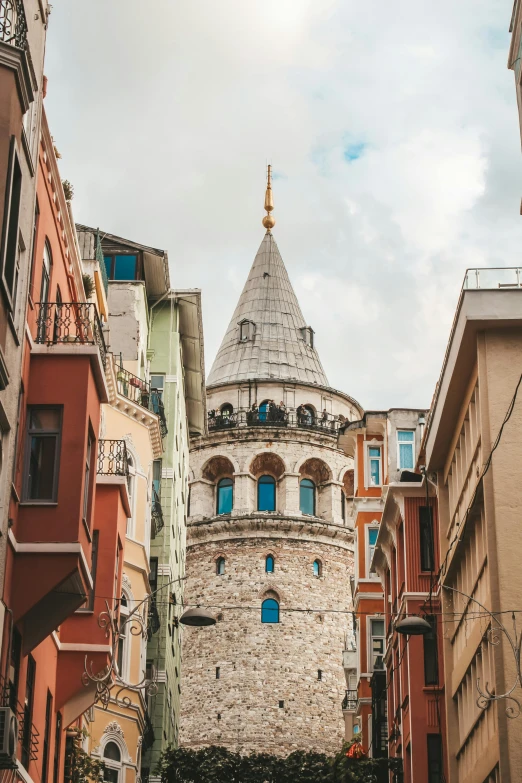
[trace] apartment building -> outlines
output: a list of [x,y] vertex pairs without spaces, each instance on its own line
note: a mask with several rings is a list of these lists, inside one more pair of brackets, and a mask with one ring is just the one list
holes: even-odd
[[366,411],[361,419],[347,424],[340,429],[339,445],[354,462],[354,479],[353,506],[355,537],[355,572],[352,582],[355,624],[356,652],[345,650],[344,659],[347,682],[349,686],[343,706],[347,738],[356,731],[360,737],[364,747],[372,757],[381,758],[388,756],[388,736],[385,689],[386,685],[386,622],[383,586],[372,562],[380,527],[388,485],[399,478],[402,471],[413,471],[419,451],[425,412],[420,410],[392,409],[388,411]]
[[[506,269],[471,269],[466,272],[427,428],[425,447],[427,472],[437,474],[439,537],[442,568],[438,579],[445,616],[445,630],[443,642],[447,723],[448,783],[492,783],[517,779],[522,763],[520,724],[520,698],[517,664],[512,645],[514,634],[511,612],[522,609],[522,585],[518,547],[522,490],[518,475],[522,410],[518,395],[522,338],[520,268]],[[519,620],[515,613],[515,625],[520,635]]]

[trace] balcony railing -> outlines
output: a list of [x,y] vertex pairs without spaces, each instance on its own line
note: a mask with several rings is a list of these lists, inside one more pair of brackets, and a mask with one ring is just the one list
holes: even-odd
[[101,439],[98,442],[98,452],[97,475],[120,476],[128,477],[129,473],[128,459],[126,445],[125,441],[121,440]]
[[145,711],[144,716],[144,725],[142,747],[142,754],[144,754],[148,749],[152,747],[155,741],[155,735],[154,730],[148,711]]
[[[30,761],[36,761],[38,757],[39,743],[39,733],[34,725],[29,719],[26,708],[18,701],[11,685],[6,683],[4,679],[0,677],[0,706],[5,707],[9,707],[18,719],[18,745],[23,766],[27,769]],[[0,760],[0,769],[16,769],[16,761],[12,764],[5,760]]]
[[155,538],[164,527],[164,521],[161,503],[159,496],[155,489],[153,487],[152,494],[152,503],[151,514],[152,524],[151,537]]
[[161,437],[163,438],[168,434],[167,422],[166,420],[164,406],[161,393],[153,389],[151,392],[151,396],[150,409],[159,416]]
[[98,347],[105,368],[107,351],[99,318],[95,305],[91,303],[72,302],[74,303],[37,303],[37,319],[35,341],[36,343],[50,346],[60,344],[93,345]]
[[210,431],[233,429],[248,427],[270,427],[297,428],[336,437],[340,426],[344,422],[339,417],[326,413],[313,414],[308,410],[299,413],[294,410],[283,410],[276,406],[271,410],[261,411],[257,409],[237,409],[231,412],[221,412],[211,410],[208,414],[208,427]]
[[118,392],[122,395],[145,408],[150,410],[151,402],[150,384],[146,381],[134,375],[120,365],[116,367],[117,386]]
[[466,270],[462,290],[479,289],[484,290],[522,288],[522,267],[499,267],[497,268],[471,268]]
[[161,623],[157,607],[156,597],[153,594],[150,599],[149,606],[148,620],[147,629],[147,638],[149,642],[153,635],[158,632],[161,626]]
[[357,707],[357,702],[358,698],[357,694],[357,690],[347,689],[342,703],[342,711],[355,711]]
[[0,41],[11,45],[21,49],[27,49],[27,33],[28,29],[22,0],[0,0]]

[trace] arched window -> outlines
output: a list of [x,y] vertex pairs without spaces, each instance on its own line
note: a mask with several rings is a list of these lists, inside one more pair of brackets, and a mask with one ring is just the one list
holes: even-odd
[[117,654],[117,664],[120,677],[125,678],[126,674],[128,655],[128,629],[126,624],[129,613],[129,608],[127,596],[122,592],[120,601],[119,612],[119,632]]
[[274,571],[274,558],[272,555],[268,555],[265,560],[265,569],[266,573],[273,573]]
[[322,575],[322,564],[320,560],[316,559],[313,564],[313,570],[314,576],[319,577]]
[[269,401],[264,401],[259,407],[259,421],[266,421],[268,417],[269,405]]
[[313,481],[309,479],[302,479],[300,483],[300,509],[303,514],[315,516],[315,485]]
[[233,481],[229,478],[223,478],[218,482],[217,489],[217,514],[230,514],[233,506]]
[[258,481],[258,511],[275,511],[276,497],[276,490],[275,479],[269,475],[262,475]]
[[225,558],[221,557],[216,561],[216,574],[219,575],[224,575],[225,573]]
[[221,407],[220,411],[223,418],[229,418],[233,412],[233,407],[230,403],[226,403],[221,406]]
[[279,604],[277,600],[270,598],[262,601],[261,612],[261,623],[279,623]]
[[111,741],[106,744],[103,755],[105,765],[104,774],[104,780],[108,783],[119,783],[120,773],[122,768],[121,759],[121,753],[120,749],[116,743]]

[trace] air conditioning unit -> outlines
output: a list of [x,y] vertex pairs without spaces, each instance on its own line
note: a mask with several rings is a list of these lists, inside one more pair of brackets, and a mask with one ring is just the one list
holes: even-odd
[[11,709],[3,706],[0,710],[0,768],[16,768],[16,750],[18,741],[19,727],[18,719]]

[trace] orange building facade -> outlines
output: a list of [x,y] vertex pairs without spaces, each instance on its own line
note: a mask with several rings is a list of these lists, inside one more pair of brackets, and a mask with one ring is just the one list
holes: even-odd
[[99,440],[101,405],[109,399],[106,377],[107,352],[104,329],[96,303],[87,301],[72,214],[60,180],[54,147],[44,115],[39,147],[37,181],[37,204],[24,343],[13,490],[10,503],[4,591],[5,614],[1,663],[3,717],[11,729],[11,737],[0,756],[0,768],[15,769],[18,779],[58,783],[69,777],[83,715],[103,693],[112,658],[113,622],[117,622],[123,565],[123,550],[129,509],[126,450],[124,442]]

